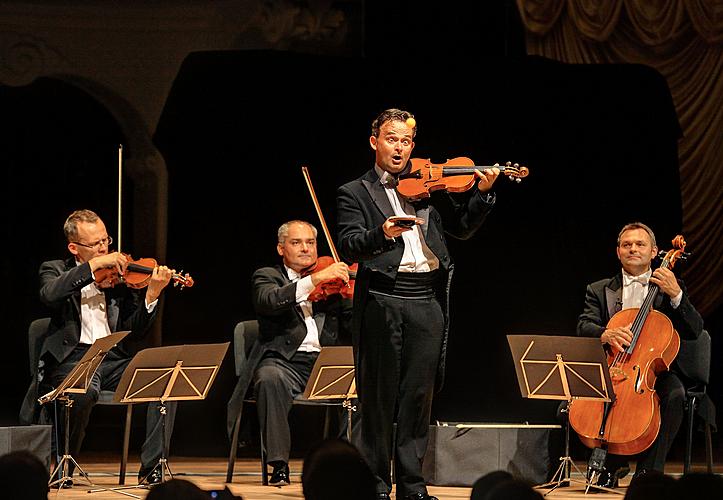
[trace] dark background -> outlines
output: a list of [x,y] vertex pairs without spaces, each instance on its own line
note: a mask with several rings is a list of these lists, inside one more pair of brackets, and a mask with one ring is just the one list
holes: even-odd
[[[518,333],[573,335],[587,283],[618,272],[614,241],[621,225],[638,219],[654,227],[661,250],[680,232],[682,219],[677,155],[678,123],[665,80],[652,69],[637,65],[572,66],[525,56],[523,33],[510,2],[481,2],[456,9],[454,1],[443,11],[406,1],[384,11],[371,1],[366,10],[362,57],[315,56],[289,52],[255,51],[190,54],[179,72],[153,139],[166,161],[169,173],[168,265],[191,272],[197,284],[191,289],[164,294],[163,345],[230,341],[235,322],[252,318],[249,277],[257,267],[276,264],[275,235],[279,224],[294,217],[318,222],[299,167],[307,164],[329,227],[335,235],[335,189],[370,168],[374,157],[368,141],[371,120],[387,106],[407,109],[416,115],[419,128],[414,156],[440,161],[467,155],[480,165],[513,161],[529,167],[531,175],[519,185],[500,178],[495,187],[499,200],[489,220],[470,241],[448,241],[457,266],[453,287],[446,388],[436,397],[433,419],[448,421],[553,423],[556,402],[526,400],[520,395],[505,335]],[[3,162],[2,207],[6,217],[6,242],[2,260],[2,302],[7,320],[8,355],[0,376],[9,382],[1,416],[3,425],[12,425],[29,380],[25,331],[32,318],[47,314],[37,301],[37,268],[42,260],[66,256],[61,224],[72,209],[83,207],[95,208],[115,236],[117,145],[124,140],[112,118],[98,103],[71,86],[47,78],[22,88],[0,87],[0,153]],[[226,455],[225,405],[235,383],[230,352],[207,400],[181,404],[172,447],[173,455]],[[122,420],[113,409],[97,408],[85,449],[109,449],[107,431],[119,430]],[[295,414],[292,435],[297,455],[322,431],[314,416]],[[711,389],[714,400],[720,400],[719,371],[714,364]],[[124,210],[133,211],[133,184],[125,185]],[[720,326],[719,310],[705,320],[714,337]],[[142,439],[142,418],[135,418],[134,449]],[[123,247],[142,249],[144,243],[126,240]],[[680,459],[681,447],[677,443],[673,458]],[[675,270],[685,278],[684,263]]]

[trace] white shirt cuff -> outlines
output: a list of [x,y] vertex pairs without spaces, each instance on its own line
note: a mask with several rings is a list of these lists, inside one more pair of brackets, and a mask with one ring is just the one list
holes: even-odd
[[300,279],[296,283],[296,302],[299,303],[307,300],[309,295],[315,288],[312,282],[311,276],[310,275]]
[[[153,312],[157,304],[159,299],[157,299],[155,300],[149,304],[146,303],[146,307],[147,311],[149,314]],[[144,301],[145,303],[145,298]]]
[[677,309],[682,301],[683,291],[681,290],[675,297],[671,298],[671,305],[673,309]]

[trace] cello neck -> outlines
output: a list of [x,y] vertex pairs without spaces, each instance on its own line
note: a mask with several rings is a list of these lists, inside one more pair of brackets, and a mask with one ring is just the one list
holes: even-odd
[[[660,290],[656,283],[648,282],[648,291],[631,327],[633,338],[629,347],[625,350],[629,353],[632,353],[649,313],[652,308]],[[664,259],[659,267],[664,268],[668,268],[670,267],[668,258]]]

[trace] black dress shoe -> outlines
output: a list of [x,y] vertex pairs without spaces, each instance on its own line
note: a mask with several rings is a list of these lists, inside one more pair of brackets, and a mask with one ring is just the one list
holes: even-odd
[[72,488],[74,483],[72,478],[70,478],[65,481],[57,483],[58,484],[53,485],[52,489],[68,489]]
[[284,486],[290,484],[289,468],[287,463],[281,463],[274,465],[272,474],[269,480],[269,486]]
[[606,488],[613,489],[618,487],[619,481],[617,475],[606,470],[603,470],[600,474],[597,481],[597,486],[605,487]]
[[415,493],[406,495],[404,498],[407,500],[438,500],[438,498],[434,496],[432,496],[427,493],[418,492],[420,493]]
[[153,469],[143,469],[139,472],[138,476],[138,480],[139,484],[154,485],[160,484],[162,481],[162,477],[160,468],[155,468]]
[[655,471],[653,471],[643,468],[639,469],[636,469],[636,470],[633,476],[633,480],[638,478],[649,474]]

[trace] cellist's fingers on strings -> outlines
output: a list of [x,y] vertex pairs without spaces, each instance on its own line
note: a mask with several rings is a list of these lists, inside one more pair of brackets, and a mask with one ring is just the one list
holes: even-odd
[[654,270],[649,281],[655,284],[667,295],[672,298],[676,297],[681,291],[681,289],[673,272],[670,269],[661,267]]
[[601,336],[601,342],[606,343],[611,346],[615,350],[621,352],[625,350],[625,348],[629,346],[632,340],[632,333],[628,327],[618,327],[611,329],[606,329]]
[[479,179],[477,188],[482,192],[486,192],[489,191],[500,173],[500,170],[497,163],[492,168],[481,170],[475,169],[475,176]]

